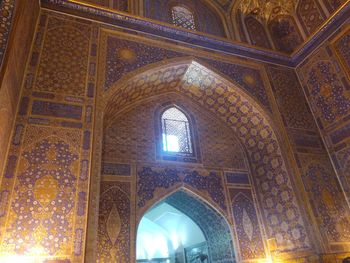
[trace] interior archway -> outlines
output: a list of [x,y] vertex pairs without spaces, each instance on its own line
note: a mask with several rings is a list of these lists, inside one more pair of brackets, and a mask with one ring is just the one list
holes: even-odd
[[[102,136],[103,130],[107,128],[121,112],[133,107],[136,103],[159,95],[173,93],[185,97],[214,115],[229,126],[247,152],[253,179],[253,183],[261,209],[264,223],[268,238],[275,238],[278,246],[288,249],[311,246],[305,225],[287,167],[281,141],[275,133],[275,126],[268,113],[260,104],[236,84],[229,81],[224,77],[217,74],[209,68],[191,60],[185,60],[166,64],[165,62],[154,65],[150,65],[131,74],[112,86],[99,102],[99,114],[105,117],[99,120],[96,131],[97,137]],[[101,166],[95,166],[96,174],[101,170]],[[278,208],[282,206],[281,202],[288,207],[283,210]],[[275,218],[283,218],[283,220],[276,222]],[[141,200],[141,207],[146,208],[142,202],[146,200]],[[100,148],[98,140],[96,146]]]
[[[148,69],[122,83],[116,83],[105,95],[106,100],[104,125],[113,122],[113,116],[117,116],[122,109],[142,99],[150,98],[156,94],[160,95],[169,92],[174,92],[182,94],[213,113],[230,126],[246,149],[250,160],[254,183],[263,212],[269,237],[275,237],[278,244],[288,249],[299,247],[306,247],[311,246],[292,182],[280,141],[275,132],[275,126],[268,113],[249,95],[237,85],[230,82],[207,67],[193,61],[183,61],[172,64],[164,65],[164,61],[160,66]],[[288,208],[284,210],[277,208],[288,203]],[[293,229],[285,229],[284,225],[293,225]],[[280,222],[276,223],[274,218],[285,218]],[[293,210],[293,218],[287,215]],[[270,194],[273,188],[274,194]]]
[[[182,262],[235,262],[235,255],[233,247],[233,242],[230,229],[224,217],[217,212],[206,203],[185,189],[180,189],[167,197],[148,210],[142,218],[139,224],[137,236],[137,262],[155,262],[159,263]],[[150,245],[147,241],[147,238],[153,238],[153,243],[159,237],[159,243]],[[180,224],[191,224],[192,229],[186,226]],[[149,253],[143,250],[149,248]],[[149,231],[146,230],[149,226]],[[152,235],[149,235],[152,230]]]

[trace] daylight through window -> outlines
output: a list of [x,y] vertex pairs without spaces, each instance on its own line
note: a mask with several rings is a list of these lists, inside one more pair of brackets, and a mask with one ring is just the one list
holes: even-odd
[[185,114],[175,107],[173,107],[166,110],[162,115],[161,121],[162,123],[162,133],[163,151],[168,152],[189,154],[193,153],[192,147],[190,130],[189,126],[189,122]]

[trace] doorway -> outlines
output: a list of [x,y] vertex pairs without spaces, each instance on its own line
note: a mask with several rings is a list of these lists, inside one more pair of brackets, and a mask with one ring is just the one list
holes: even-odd
[[217,212],[205,202],[187,191],[181,190],[174,193],[151,208],[144,214],[138,225],[136,254],[138,263],[146,262],[151,263],[184,263],[235,262],[232,244],[231,232],[227,223],[223,216]]

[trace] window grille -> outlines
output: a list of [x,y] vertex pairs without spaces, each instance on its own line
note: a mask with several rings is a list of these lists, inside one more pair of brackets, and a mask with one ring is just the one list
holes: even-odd
[[172,153],[191,154],[193,153],[189,123],[189,122],[185,114],[178,109],[174,107],[168,109],[163,113],[161,118],[162,126],[162,142],[163,146],[162,148],[164,152]]
[[195,24],[194,17],[193,13],[188,9],[184,7],[180,6],[176,6],[172,8],[172,14],[173,24],[177,26],[192,30],[196,30]]

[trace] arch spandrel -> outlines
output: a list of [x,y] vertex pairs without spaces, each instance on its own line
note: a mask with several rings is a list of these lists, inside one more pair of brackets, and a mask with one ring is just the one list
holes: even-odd
[[[171,91],[184,95],[196,103],[207,109],[230,126],[246,149],[249,157],[254,182],[262,210],[265,224],[269,238],[276,238],[277,244],[282,250],[299,249],[308,249],[312,247],[308,235],[291,181],[290,174],[287,169],[280,143],[275,133],[275,127],[268,113],[246,93],[210,70],[196,63],[190,64],[198,67],[197,77],[207,76],[199,79],[192,76],[192,80],[186,75],[189,65],[185,63],[167,67],[162,67],[148,72],[148,79],[154,78],[152,82],[144,83],[145,73],[131,79],[122,86],[116,87],[109,92],[110,101],[105,101],[105,121],[106,126],[120,110],[136,101]],[[175,77],[177,72],[181,72],[176,75],[182,78],[179,82]],[[293,217],[288,216],[293,210]],[[277,222],[272,218],[279,218]],[[205,68],[205,74],[201,69]]]

